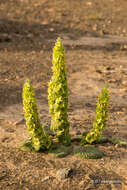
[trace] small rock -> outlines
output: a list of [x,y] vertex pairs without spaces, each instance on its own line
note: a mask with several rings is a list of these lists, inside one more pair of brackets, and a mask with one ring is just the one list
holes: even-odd
[[93,25],[92,29],[94,30],[92,31],[97,31],[97,24],[96,24],[94,25]]
[[7,142],[9,139],[9,137],[6,137],[2,138],[1,142]]
[[81,131],[79,130],[77,130],[76,133],[76,135],[81,135]]
[[110,20],[108,20],[108,24],[111,24],[112,21]]
[[119,148],[123,146],[119,145],[121,144],[117,144],[116,143],[115,148]]
[[59,169],[57,172],[57,178],[60,180],[64,179],[69,177],[73,170],[71,169],[73,168],[62,168],[64,169]]
[[93,5],[92,4],[92,2],[87,2],[86,4],[89,6]]
[[52,32],[54,31],[54,28],[50,28],[49,31]]
[[41,182],[44,182],[50,179],[50,176],[45,176],[47,177],[43,178]]
[[120,50],[124,50],[122,51],[127,50],[127,45],[122,45],[120,48]]
[[27,34],[27,38],[33,38],[33,34],[32,33],[28,33],[30,34]]

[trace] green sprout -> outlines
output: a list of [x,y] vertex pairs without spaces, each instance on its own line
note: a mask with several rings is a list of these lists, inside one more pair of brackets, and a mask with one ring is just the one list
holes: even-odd
[[53,49],[53,56],[52,63],[53,65],[52,70],[53,74],[50,83],[49,81],[48,96],[49,110],[52,118],[51,123],[51,130],[55,132],[57,137],[59,141],[60,142],[65,145],[69,145],[70,144],[69,125],[67,112],[68,106],[68,95],[67,78],[66,74],[65,57],[64,48],[63,46],[60,38],[58,38],[56,43]]
[[99,142],[101,140],[102,136],[102,132],[105,128],[107,125],[108,112],[109,102],[109,96],[108,83],[107,85],[106,83],[105,88],[103,88],[100,95],[98,99],[96,110],[96,117],[93,123],[93,127],[91,131],[87,133],[86,132],[81,141],[81,143],[82,145],[88,143]]
[[40,121],[37,110],[37,106],[35,97],[35,93],[33,88],[29,81],[29,79],[28,78],[25,82],[23,89],[23,102],[24,108],[23,106],[24,115],[26,122],[28,132],[31,138],[31,144],[34,150],[37,151],[42,150],[46,150],[50,148],[52,144],[52,142],[50,138],[47,135],[40,122]]

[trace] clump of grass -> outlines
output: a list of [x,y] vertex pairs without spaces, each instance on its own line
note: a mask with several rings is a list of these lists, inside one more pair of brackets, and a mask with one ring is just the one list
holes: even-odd
[[69,153],[70,155],[71,149],[70,151],[70,147],[65,146],[61,145],[58,146],[57,144],[56,147],[53,149],[49,151],[49,155],[56,157],[64,157],[68,155]]
[[25,82],[23,89],[23,106],[24,116],[26,120],[27,129],[29,134],[31,138],[31,143],[30,141],[25,143],[24,146],[27,146],[28,144],[28,149],[31,148],[29,149],[37,151],[42,150],[46,150],[50,148],[52,144],[52,142],[50,138],[48,136],[43,128],[43,126],[41,125],[37,110],[37,106],[36,102],[34,88],[33,90],[32,83],[31,85],[28,78]]
[[96,117],[93,123],[93,127],[91,131],[89,132],[84,133],[84,134],[81,141],[81,145],[88,143],[98,142],[100,141],[102,137],[102,133],[105,128],[107,125],[108,112],[109,102],[109,96],[108,83],[107,85],[106,83],[105,88],[103,88],[100,95],[98,99],[96,110]]
[[53,49],[53,57],[52,62],[53,66],[52,67],[53,75],[50,82],[49,81],[48,96],[48,100],[50,113],[52,118],[51,123],[51,130],[55,132],[56,136],[61,143],[65,145],[69,145],[71,141],[70,140],[69,129],[69,125],[67,112],[68,106],[68,93],[67,78],[66,74],[65,57],[64,48],[63,46],[60,38],[58,38],[56,43]]
[[81,158],[89,159],[93,159],[102,158],[102,154],[97,147],[95,147],[92,145],[86,145],[83,147],[78,146],[74,148],[73,153],[75,155]]
[[110,142],[114,143],[112,144],[117,144],[123,146],[121,145],[126,146],[127,146],[127,141],[120,139],[116,138],[112,138],[111,140],[110,138]]

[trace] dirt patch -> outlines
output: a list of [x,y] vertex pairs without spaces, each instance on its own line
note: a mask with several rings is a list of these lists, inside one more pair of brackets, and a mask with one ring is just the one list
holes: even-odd
[[[71,134],[78,130],[82,132],[90,129],[95,116],[96,102],[98,96],[106,81],[109,81],[110,97],[110,111],[108,125],[104,132],[104,136],[121,138],[127,141],[127,132],[126,128],[127,120],[127,95],[127,30],[126,19],[127,14],[126,10],[127,4],[125,1],[98,0],[92,1],[51,1],[43,0],[35,2],[34,0],[12,0],[0,1],[0,101],[0,189],[25,189],[35,190],[44,189],[89,189],[127,189],[127,166],[126,162],[127,156],[127,148],[123,147],[115,146],[109,143],[98,146],[103,154],[103,158],[94,160],[86,160],[70,155],[64,158],[57,158],[41,153],[30,153],[19,150],[19,144],[28,137],[22,110],[22,87],[26,78],[30,79],[35,89],[41,122],[50,124],[50,116],[48,110],[47,89],[51,74],[51,62],[52,50],[56,39],[59,35],[63,40],[66,52],[67,71],[69,92],[69,105],[68,114],[71,127],[70,128]],[[58,181],[56,174],[59,168],[72,168],[73,172],[69,178]]]

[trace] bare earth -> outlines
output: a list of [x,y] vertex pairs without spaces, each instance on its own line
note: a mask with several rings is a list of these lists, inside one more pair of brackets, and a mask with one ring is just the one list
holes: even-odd
[[[127,14],[127,3],[125,0],[121,1],[117,0],[93,0],[95,1],[73,0],[68,1],[58,0],[51,1],[45,0],[1,0],[0,3],[0,190],[61,190],[81,190],[91,189],[106,190],[127,190],[127,147],[114,146],[112,143],[97,145],[104,155],[102,159],[88,160],[78,158],[72,155],[62,158],[54,158],[43,153],[35,153],[25,152],[19,149],[19,144],[28,137],[22,110],[22,87],[26,78],[30,79],[36,92],[36,96],[39,109],[40,118],[42,123],[50,123],[51,118],[48,110],[47,87],[52,74],[51,69],[52,49],[57,37],[61,36],[66,52],[66,57],[68,81],[69,93],[69,105],[68,114],[71,127],[69,132],[73,133],[78,130],[82,132],[91,128],[95,115],[97,97],[104,86],[105,82],[109,82],[110,96],[110,110],[108,125],[103,134],[108,137],[116,137],[127,141],[127,26],[126,22]],[[59,181],[56,174],[60,168],[70,167],[73,171],[70,177]],[[95,180],[101,181],[95,184]]]

